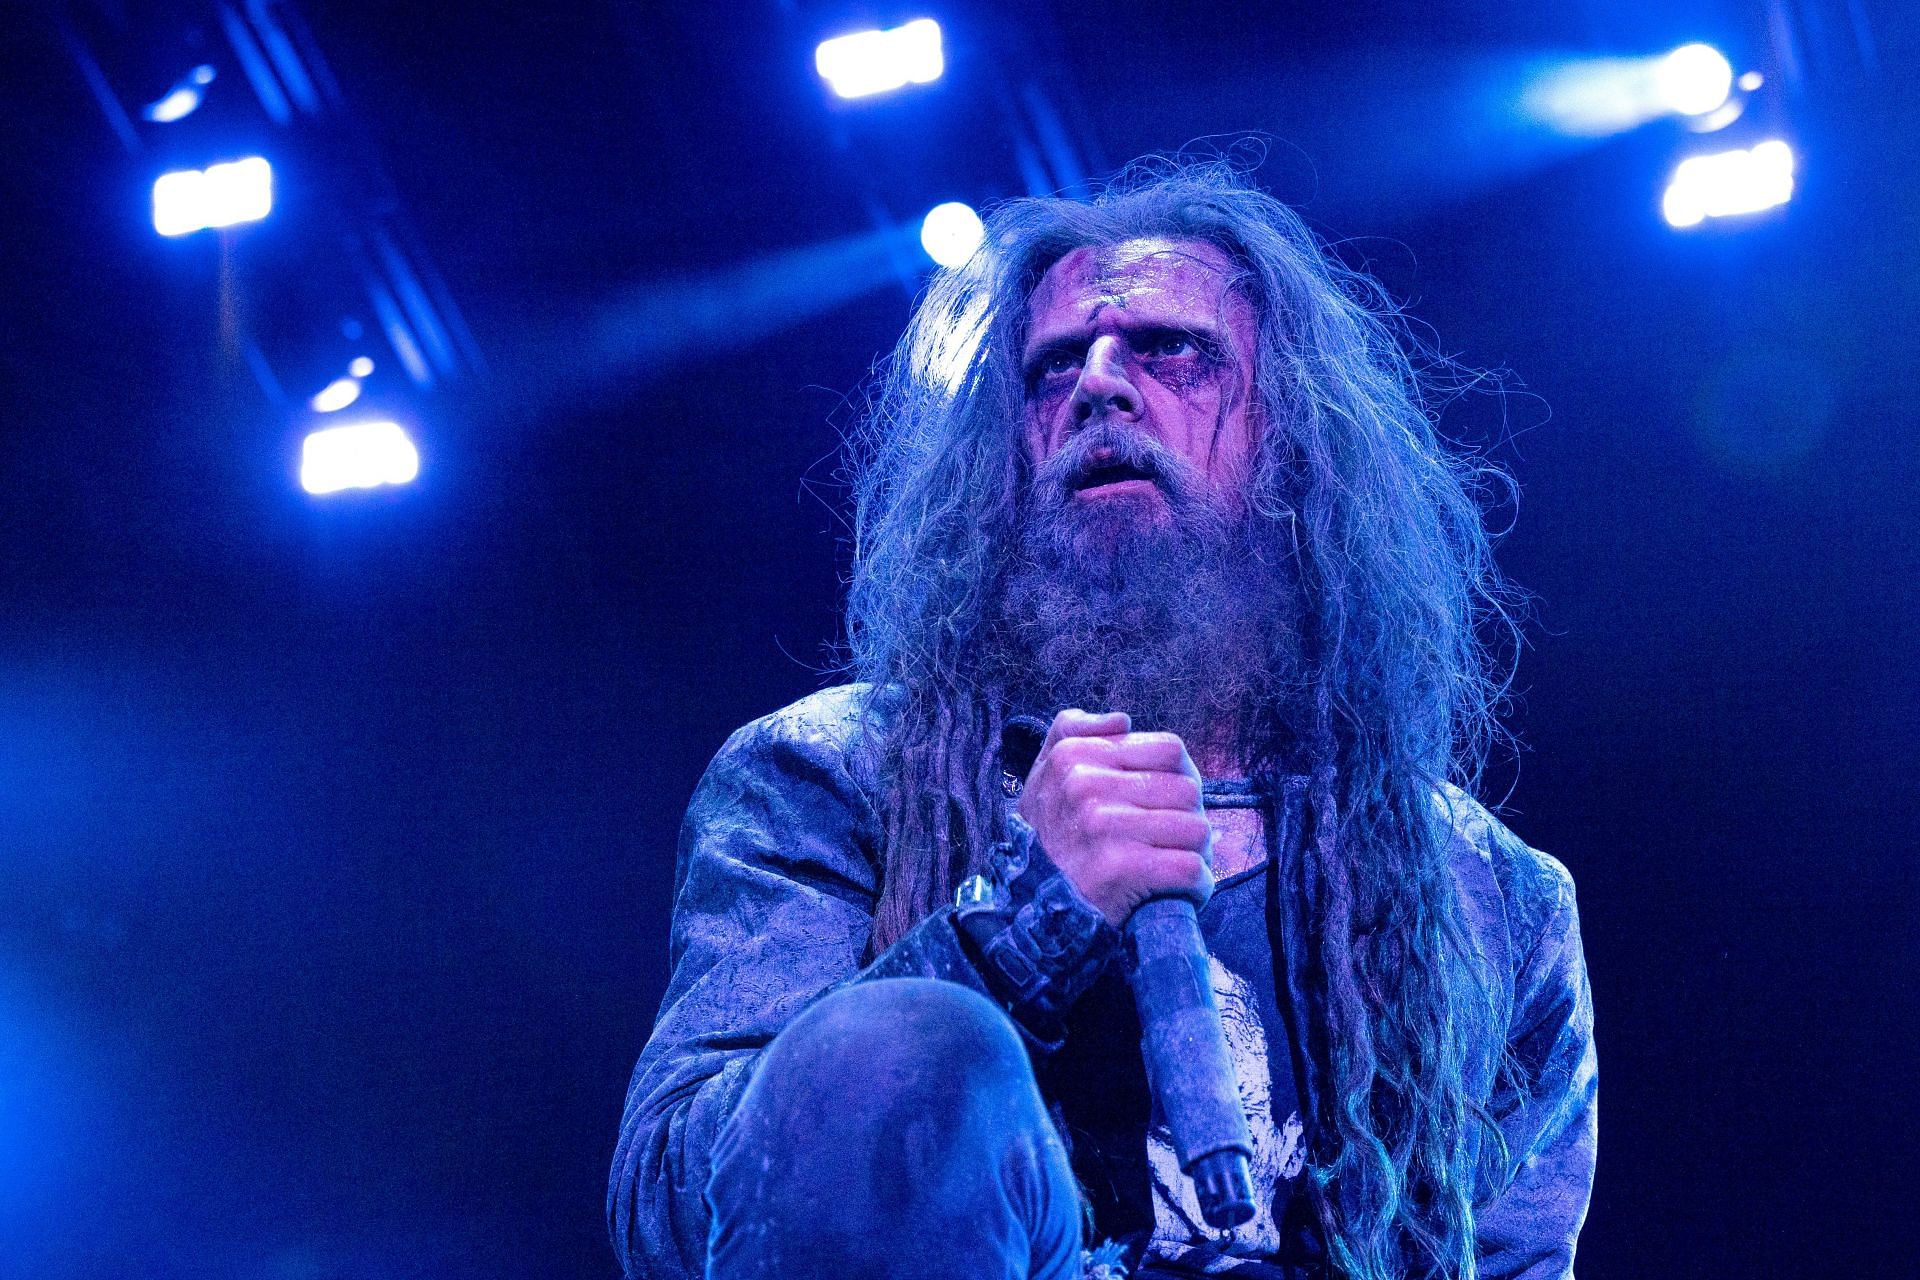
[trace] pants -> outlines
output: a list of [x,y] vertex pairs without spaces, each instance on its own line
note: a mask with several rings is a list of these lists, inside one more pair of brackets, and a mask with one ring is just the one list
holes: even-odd
[[856,983],[826,996],[801,1014],[769,1044],[736,1111],[718,1138],[707,1196],[712,1216],[707,1277],[713,1280],[1077,1280],[1082,1272],[1079,1194],[1062,1146],[1042,1102],[1023,1045],[1007,1016],[983,997],[957,984],[919,977]]

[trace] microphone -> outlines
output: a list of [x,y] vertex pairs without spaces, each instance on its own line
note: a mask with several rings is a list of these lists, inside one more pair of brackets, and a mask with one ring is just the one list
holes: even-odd
[[1151,1090],[1168,1122],[1181,1170],[1193,1181],[1202,1215],[1214,1228],[1227,1231],[1251,1219],[1255,1212],[1250,1171],[1252,1145],[1208,970],[1208,956],[1193,904],[1184,898],[1164,897],[1149,900],[1134,911],[1124,927],[1130,967],[1128,976],[1142,1028],[1142,1045]]
[[[1216,1229],[1229,1230],[1251,1219],[1255,1213],[1250,1167],[1252,1144],[1210,977],[1207,952],[1193,903],[1181,897],[1151,898],[1135,910],[1124,926],[1131,988],[1142,1029],[1142,1049],[1152,1093],[1169,1125],[1179,1166],[1194,1183],[1203,1218]],[[1031,770],[1050,725],[1031,716],[1010,716],[1003,744],[1003,764],[1022,778]]]

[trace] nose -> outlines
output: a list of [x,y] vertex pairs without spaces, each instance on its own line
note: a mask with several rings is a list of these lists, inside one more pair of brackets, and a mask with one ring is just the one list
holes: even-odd
[[1138,420],[1141,414],[1142,400],[1138,389],[1129,379],[1120,340],[1114,335],[1102,335],[1094,340],[1087,350],[1073,398],[1072,412],[1075,425],[1085,425],[1108,417],[1129,422]]

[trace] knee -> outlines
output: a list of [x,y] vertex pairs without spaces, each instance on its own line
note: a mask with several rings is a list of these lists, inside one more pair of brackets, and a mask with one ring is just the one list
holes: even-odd
[[[823,997],[791,1021],[769,1044],[718,1143],[707,1189],[711,1217],[709,1277],[798,1275],[967,1277],[1042,1274],[1026,1266],[1035,1240],[1066,1239],[1077,1264],[1077,1200],[1064,1153],[1054,1137],[1019,1035],[1006,1015],[988,1000],[956,983],[904,977],[853,984]],[[1068,1205],[1060,1226],[1044,1210],[1053,1204]]]
[[1006,1148],[1047,1127],[1046,1115],[1024,1048],[1007,1015],[982,996],[949,981],[902,977],[853,984],[822,998],[794,1019],[768,1046],[724,1135],[715,1177],[723,1182],[742,1169],[751,1180],[773,1169],[784,1182],[840,1189],[850,1205],[876,1204],[900,1211],[916,1197],[953,1191],[1001,1168]]
[[871,1098],[903,1102],[915,1097],[1012,1088],[1032,1079],[1026,1052],[1008,1016],[982,995],[952,982],[922,978],[893,978],[853,984],[835,991],[809,1007],[775,1038],[757,1075],[773,1072],[790,1079],[827,1081]]

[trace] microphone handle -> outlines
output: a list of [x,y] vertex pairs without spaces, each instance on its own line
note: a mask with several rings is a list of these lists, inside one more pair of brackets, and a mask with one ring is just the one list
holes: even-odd
[[1194,1181],[1203,1218],[1214,1228],[1226,1231],[1249,1220],[1255,1213],[1249,1165],[1252,1145],[1208,970],[1208,957],[1193,904],[1184,898],[1166,897],[1149,900],[1134,911],[1125,927],[1130,963],[1129,977],[1142,1027],[1142,1046],[1151,1088],[1170,1127],[1180,1168]]

